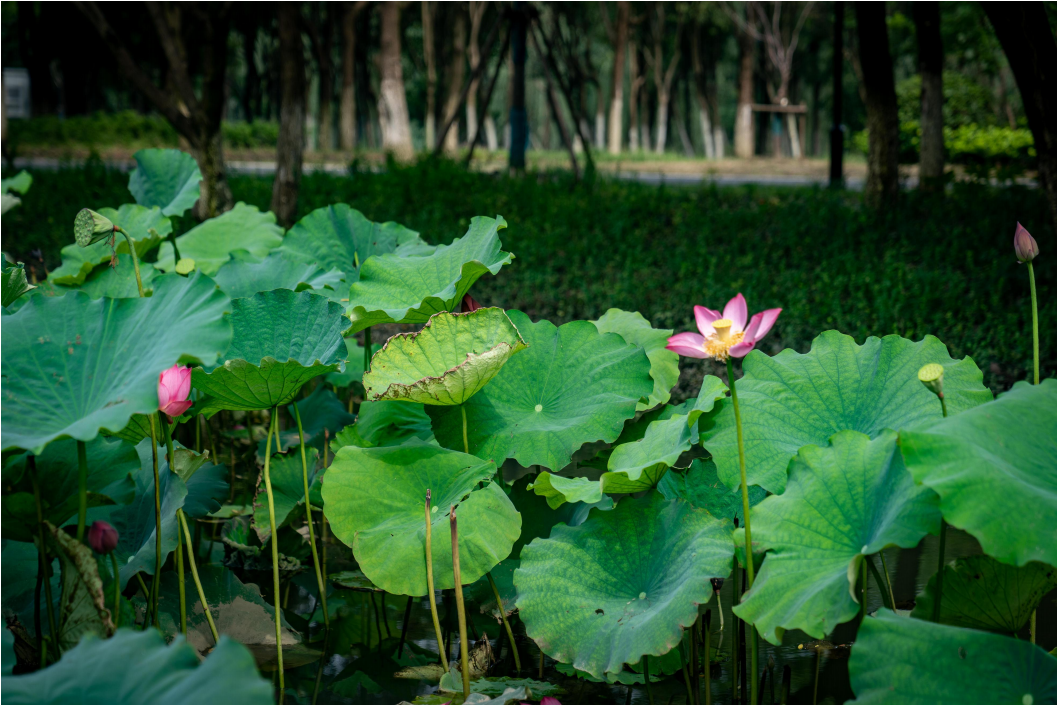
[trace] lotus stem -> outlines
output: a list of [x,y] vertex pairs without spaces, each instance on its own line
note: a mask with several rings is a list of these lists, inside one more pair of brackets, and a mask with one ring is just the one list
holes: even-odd
[[892,605],[892,609],[895,610],[895,599],[894,592],[884,553],[882,549],[878,554],[880,558],[888,591],[891,598]]
[[[119,226],[115,226],[115,230],[123,235],[126,239],[133,264],[139,297],[145,297],[141,276],[138,258],[133,240],[127,232]],[[174,243],[174,253],[176,252]]]
[[700,703],[699,644],[699,633],[701,618],[700,613],[690,627],[690,674],[693,686],[692,695],[696,703]]
[[263,472],[265,483],[268,504],[274,597],[274,608],[277,654],[277,667],[279,686],[279,704],[283,703],[285,687],[284,677],[280,609],[279,603],[281,594],[279,572],[279,555],[277,543],[277,531],[275,523],[274,498],[270,476],[271,439],[277,428],[278,406],[274,406],[272,412],[266,442]]
[[650,676],[648,657],[647,655],[643,655],[642,660],[644,681],[649,704],[655,704],[652,687]]
[[470,692],[470,682],[468,662],[468,652],[467,625],[461,580],[456,511],[456,507],[452,506],[449,512],[451,533],[454,586],[460,636],[460,653],[463,688],[463,698],[464,702],[468,699]]
[[712,704],[711,691],[711,680],[710,676],[711,668],[711,611],[707,610],[702,623],[703,636],[704,658],[704,664],[703,668],[705,684],[705,704]]
[[1033,348],[1033,376],[1034,384],[1038,385],[1040,380],[1039,335],[1036,288],[1032,261],[1026,263],[1029,277],[1030,295],[1031,293]]
[[177,536],[176,561],[177,567],[179,591],[180,619],[180,631],[186,638],[187,632],[186,593],[183,557],[183,547],[182,534],[178,529]]
[[507,617],[503,602],[501,598],[499,590],[490,572],[487,572],[486,576],[495,596],[503,625],[509,640],[518,676],[520,676],[521,670],[521,664],[512,629]]
[[[732,358],[728,357],[727,362],[728,379],[735,419],[739,459],[740,485],[742,500],[743,517],[745,526],[745,566],[747,573],[747,579],[746,590],[751,590],[754,580],[754,563],[752,552],[751,523],[743,433]],[[758,670],[757,666],[756,629],[752,627],[750,658],[752,679],[750,687],[752,704],[758,703],[758,686],[755,676]],[[740,604],[741,594],[736,597]]]
[[886,590],[885,584],[876,566],[869,556],[864,558],[868,568],[873,575],[883,602],[884,606],[890,610],[894,610],[894,598]]
[[[50,564],[48,557],[45,529],[35,457],[34,455],[29,455],[27,459],[27,467],[30,473],[36,508],[40,546],[39,550],[41,560],[39,569],[43,574],[43,584],[45,595],[50,641],[58,658],[58,631],[54,613],[53,598],[50,579],[47,575]],[[38,640],[43,641],[43,637],[38,630]]]
[[[188,556],[193,580],[195,584],[203,610],[215,644],[219,641],[219,635],[211,613],[197,569],[196,562],[193,551],[188,551]],[[186,520],[186,516],[182,509],[177,509],[178,520],[182,529],[189,547],[191,542],[191,535]]]
[[864,620],[867,615],[867,600],[868,578],[867,566],[868,558],[864,556],[863,559],[863,564],[860,568],[860,607],[861,619]]
[[946,520],[941,518],[941,525],[939,537],[938,562],[938,566],[936,578],[936,592],[932,615],[932,622],[940,622],[943,585],[943,577],[945,562],[945,545],[947,524]]
[[363,330],[364,342],[364,375],[366,375],[370,368],[372,341],[372,334],[371,327],[369,326]]
[[402,656],[402,651],[406,640],[414,597],[408,596],[407,602],[403,618],[401,630],[401,636],[400,641],[396,655],[398,659]]
[[465,404],[459,406],[460,407],[462,423],[462,434],[464,445],[464,452],[469,454],[468,433],[468,425]]
[[110,560],[115,584],[114,589],[114,621],[115,629],[120,627],[120,603],[121,591],[119,569],[116,556],[114,552],[110,552]]
[[436,602],[432,564],[431,529],[432,525],[431,506],[431,490],[427,488],[425,503],[425,542],[426,570],[428,594],[432,618],[436,634],[440,658],[444,671],[448,672],[449,668],[447,653],[439,618]]
[[[732,620],[733,624],[732,635],[732,665],[731,669],[732,681],[732,700],[735,704],[740,701],[739,688],[739,682],[740,670],[739,666],[740,650],[740,636],[738,627],[739,619],[732,612]],[[733,597],[732,602],[736,604],[740,591],[740,578],[741,574],[738,561],[735,555],[733,566]]]
[[86,445],[84,441],[77,440],[76,444],[77,448],[78,462],[79,503],[77,533],[77,540],[83,543],[84,539],[86,523],[87,503],[87,477],[88,473],[86,451]]
[[682,673],[684,678],[685,686],[687,693],[687,704],[694,704],[694,697],[691,682],[686,663],[682,664]]
[[381,622],[381,618],[377,604],[375,600],[374,592],[373,590],[368,593],[369,602],[375,618],[375,622],[378,638],[379,650],[383,640]]
[[145,631],[150,623],[150,607],[151,594],[146,585],[141,572],[137,572],[135,576],[138,582],[146,603],[144,624],[142,630]]
[[[818,689],[820,672],[820,668],[822,656],[822,649],[816,645],[815,651],[816,651],[815,671],[814,678],[813,697],[812,704],[818,704]],[[784,689],[788,687],[783,687]]]
[[320,598],[324,614],[325,628],[328,632],[330,626],[325,583],[321,570],[321,566],[316,544],[312,515],[312,509],[310,499],[310,491],[308,477],[308,469],[305,448],[305,443],[302,423],[298,406],[295,402],[293,406],[298,430],[303,476],[307,521],[309,532],[310,545]]
[[152,594],[151,601],[153,621],[154,626],[160,629],[158,610],[162,557],[161,540],[162,536],[161,523],[161,511],[160,482],[157,450],[158,438],[158,432],[156,420],[157,414],[148,415],[150,427],[152,446],[151,444],[153,467],[156,531],[155,533],[156,539],[155,545],[156,557],[154,578],[152,582]]
[[791,686],[791,668],[789,664],[783,665],[783,679],[780,694],[780,702],[783,706],[787,704]]
[[539,651],[540,654],[539,659],[539,680],[543,681],[544,675],[544,653],[541,648]]
[[45,571],[44,556],[42,551],[38,551],[38,570],[35,583],[34,598],[34,628],[38,643],[38,647],[40,652],[39,659],[41,670],[47,666],[47,643],[43,634],[41,615],[41,596]]

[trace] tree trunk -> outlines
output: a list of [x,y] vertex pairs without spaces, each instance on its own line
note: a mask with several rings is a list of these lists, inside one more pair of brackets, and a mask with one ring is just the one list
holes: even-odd
[[277,7],[281,93],[280,124],[277,146],[277,160],[271,206],[280,224],[289,227],[296,218],[298,194],[302,171],[305,109],[305,81],[304,51],[299,22],[299,4],[292,2],[280,2]]
[[921,77],[921,136],[919,174],[921,187],[925,189],[942,189],[942,179],[944,168],[943,105],[943,82],[942,75],[944,54],[940,29],[939,3],[931,1],[913,2],[914,21],[916,25],[918,53],[918,66]]
[[[466,17],[461,8],[453,4],[455,14],[451,40],[451,57],[446,74],[447,94],[445,104],[443,124],[447,124],[455,115],[458,109],[465,76],[466,44]],[[459,125],[456,118],[444,139],[444,150],[450,154],[458,148]]]
[[423,0],[422,7],[423,48],[427,72],[427,81],[425,127],[425,148],[430,151],[435,148],[436,138],[436,96],[437,78],[434,23],[436,9],[434,0]]
[[396,2],[386,2],[379,5],[381,24],[380,34],[378,115],[382,133],[382,150],[393,153],[398,159],[407,160],[413,156],[409,116],[401,60],[401,49],[400,4]]
[[332,100],[334,80],[334,70],[332,56],[332,40],[333,34],[331,5],[323,4],[323,22],[320,28],[319,43],[317,51],[317,60],[319,71],[319,110],[318,147],[320,151],[327,152],[333,148],[332,133],[333,126],[332,111]]
[[346,4],[342,20],[343,42],[340,130],[341,146],[343,150],[355,150],[357,143],[356,68],[356,19],[366,2],[350,2]]
[[247,122],[252,124],[259,109],[260,93],[260,80],[255,53],[257,34],[257,26],[246,27],[242,33],[243,45],[243,56],[247,69],[244,87],[242,94],[243,110]]
[[630,41],[628,46],[630,79],[629,112],[629,151],[636,152],[640,149],[639,135],[640,131],[639,102],[639,96],[644,79],[641,74],[638,48],[634,41]]
[[755,40],[746,32],[740,32],[738,37],[740,54],[738,84],[738,98],[735,125],[734,145],[735,155],[740,158],[752,158],[755,151],[754,147],[755,137],[753,113],[752,109],[753,97],[755,46]]
[[615,32],[613,75],[609,113],[608,153],[616,155],[621,152],[623,136],[623,99],[625,56],[628,38],[630,3],[626,0],[621,0],[616,3],[617,7],[617,14]]
[[1039,180],[1049,204],[1054,221],[1057,227],[1057,43],[1051,30],[1044,5],[1029,3],[997,3],[985,2],[984,8],[1006,55],[1021,95],[1029,127],[1032,132],[1037,155]]
[[[487,4],[480,0],[473,0],[469,3],[470,13],[470,24],[469,57],[471,69],[475,69],[482,59],[480,52],[479,39],[480,30]],[[471,139],[473,135],[477,133],[477,96],[480,83],[480,75],[472,80],[466,99],[466,129],[467,139]]]
[[890,204],[898,197],[899,185],[898,163],[899,133],[897,102],[885,15],[885,5],[881,3],[856,3],[859,54],[863,75],[863,83],[866,94],[867,128],[869,134],[868,169],[865,193],[867,203],[877,207]]
[[692,31],[691,42],[691,65],[694,81],[694,91],[706,159],[712,160],[716,158],[715,143],[708,99],[707,95],[708,83],[701,48],[701,26],[695,26]]

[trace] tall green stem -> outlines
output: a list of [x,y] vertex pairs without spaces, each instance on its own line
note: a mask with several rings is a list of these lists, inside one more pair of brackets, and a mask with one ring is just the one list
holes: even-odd
[[[733,360],[728,357],[727,362],[728,379],[735,419],[739,460],[740,482],[745,533],[745,565],[747,573],[747,583],[746,590],[751,590],[754,580],[754,562],[752,554],[751,524],[744,444],[741,416],[734,375]],[[750,662],[751,666],[750,681],[751,704],[758,704],[758,684],[756,678],[758,672],[757,659],[757,630],[751,625],[750,648]],[[738,603],[742,598],[739,594]]]
[[893,588],[884,553],[882,549],[878,554],[880,558],[887,588],[892,604],[894,611],[895,601],[894,592]]
[[364,340],[364,374],[366,375],[370,368],[372,341],[372,336],[371,327],[366,327],[363,332]]
[[280,600],[281,594],[279,572],[279,560],[277,531],[275,523],[274,499],[270,475],[271,442],[273,434],[277,433],[278,406],[274,406],[272,412],[266,442],[263,473],[268,504],[274,597],[274,610],[276,634],[279,689],[279,703],[283,703],[285,684],[284,679],[280,608]]
[[649,704],[655,704],[653,693],[649,669],[648,655],[643,655],[642,660],[644,681],[648,699]]
[[118,561],[115,554],[111,551],[110,558],[114,581],[114,621],[115,629],[120,627],[120,606],[121,588]]
[[183,557],[183,544],[182,533],[178,530],[177,534],[176,565],[178,575],[179,595],[180,617],[180,631],[186,638],[187,632],[186,588],[185,585],[185,575]]
[[194,583],[195,583],[201,604],[215,644],[218,642],[219,638],[217,629],[212,616],[210,610],[197,570],[195,556],[195,552],[191,550],[192,544],[191,534],[188,527],[185,514],[182,509],[177,509],[177,518],[189,548],[188,557]]
[[[938,564],[938,568],[936,580],[936,594],[932,617],[933,622],[939,622],[941,613],[941,609],[943,586],[943,578],[945,562],[945,545],[947,525],[946,520],[941,518],[941,525],[939,539]],[[944,397],[941,392],[939,396],[941,403],[943,417],[947,418],[947,410]]]
[[460,654],[463,689],[463,702],[468,699],[470,692],[470,682],[468,652],[467,625],[461,580],[456,512],[456,508],[452,506],[449,517],[451,533],[454,586],[460,636]]
[[329,616],[327,604],[326,588],[324,578],[321,572],[321,566],[317,549],[312,517],[312,511],[310,499],[310,490],[308,478],[308,470],[302,422],[297,404],[293,404],[298,431],[303,474],[303,481],[305,497],[307,520],[311,549],[321,604],[323,608],[325,628],[329,632]]
[[501,598],[499,590],[490,572],[487,572],[486,576],[495,596],[502,621],[509,640],[517,672],[520,677],[521,664],[513,632],[507,617],[503,602]]
[[860,568],[860,606],[861,620],[864,620],[867,614],[867,600],[868,578],[868,571],[867,569],[868,557],[863,556],[863,564]]
[[84,539],[86,523],[87,503],[87,475],[88,473],[86,451],[86,446],[85,441],[77,440],[76,444],[77,448],[78,462],[79,503],[77,533],[77,540],[83,543]]
[[894,598],[886,589],[885,583],[871,558],[867,556],[863,558],[869,570],[873,575],[883,602],[884,606],[890,610],[894,610]]
[[[42,507],[36,467],[35,456],[29,455],[27,461],[27,466],[30,473],[34,496],[37,515],[41,558],[39,570],[43,572],[43,585],[45,593],[46,609],[48,619],[50,640],[55,651],[56,658],[58,658],[58,632],[54,613],[53,598],[50,579],[47,574],[50,564],[48,556]],[[43,640],[43,636],[38,633],[38,640]]]
[[155,414],[148,415],[150,427],[154,483],[155,515],[155,535],[156,539],[155,546],[156,552],[155,571],[152,583],[152,593],[151,602],[154,627],[160,628],[158,610],[162,556],[161,539],[162,535],[161,524],[161,503],[159,470],[157,449],[158,439],[158,432]]
[[438,650],[443,668],[446,673],[449,669],[446,649],[436,603],[433,572],[431,532],[432,524],[431,489],[427,489],[425,503],[425,543],[426,571],[428,595],[432,617],[438,644]]
[[1039,340],[1039,335],[1036,288],[1032,261],[1026,262],[1028,272],[1031,298],[1032,314],[1033,352],[1033,361],[1034,371],[1033,376],[1035,385],[1039,385],[1040,377]]
[[711,610],[705,612],[705,615],[702,623],[704,658],[703,668],[705,683],[705,704],[709,705],[712,703],[711,692]]
[[[732,665],[731,669],[732,683],[732,701],[739,704],[742,696],[739,692],[740,674],[739,662],[740,658],[740,640],[739,619],[732,611]],[[733,592],[732,605],[736,604],[740,595],[740,579],[741,573],[736,555],[733,562]]]
[[460,406],[462,425],[462,434],[464,445],[464,452],[469,454],[468,435],[468,424],[465,406],[464,404]]
[[115,226],[115,229],[125,237],[129,248],[130,256],[132,260],[136,279],[139,297],[144,297],[145,295],[142,282],[138,258],[133,240],[126,231],[119,227]]

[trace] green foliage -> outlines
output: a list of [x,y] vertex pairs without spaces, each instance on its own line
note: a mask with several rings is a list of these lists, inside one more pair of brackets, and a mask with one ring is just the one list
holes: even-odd
[[[715,517],[733,522],[736,518],[740,525],[744,527],[743,504],[740,489],[732,490],[721,482],[714,462],[710,459],[695,459],[685,472],[673,471],[665,475],[658,485],[658,490],[668,499],[685,499],[695,507],[707,510]],[[767,492],[758,486],[752,485],[749,489],[750,508],[755,506],[767,496]]]
[[130,174],[128,187],[138,204],[149,207],[158,207],[167,216],[181,216],[194,205],[200,195],[200,183],[202,176],[197,163],[191,155],[176,149],[149,149],[137,152],[134,156],[137,166]]
[[[156,207],[150,208],[136,204],[125,204],[118,209],[100,208],[99,213],[127,232],[134,242],[138,256],[142,258],[159,245],[164,237],[172,232],[171,221]],[[49,275],[49,282],[66,286],[79,285],[99,266],[110,262],[112,253],[128,253],[128,241],[121,235],[115,235],[113,252],[108,240],[104,239],[84,248],[74,243],[62,248],[63,261],[61,266]],[[126,267],[132,267],[130,261]]]
[[26,277],[25,269],[23,263],[19,263],[16,265],[4,267],[2,273],[2,300],[0,303],[5,309],[7,307],[24,294],[36,288],[35,285],[30,285]]
[[342,284],[342,273],[334,270],[326,271],[313,264],[306,264],[277,251],[272,251],[263,259],[255,257],[245,251],[237,250],[232,253],[232,259],[220,266],[214,277],[219,287],[232,298],[240,298],[275,289],[289,289],[296,292],[310,290],[332,299],[339,299],[346,288]]
[[[231,259],[234,252],[245,249],[252,257],[263,258],[282,243],[282,229],[277,225],[274,214],[240,202],[232,210],[202,223],[176,239],[176,245],[181,257],[194,260],[197,269],[208,275],[214,275],[224,263]],[[156,266],[166,272],[172,271],[175,266],[172,244],[165,242],[160,249]]]
[[648,321],[639,312],[627,312],[614,308],[608,310],[603,316],[593,322],[601,333],[613,332],[622,336],[628,343],[642,347],[651,363],[650,374],[654,381],[654,389],[647,400],[641,401],[637,406],[638,411],[649,409],[668,402],[671,390],[679,380],[679,355],[666,349],[667,340],[674,332],[670,329],[653,329]]

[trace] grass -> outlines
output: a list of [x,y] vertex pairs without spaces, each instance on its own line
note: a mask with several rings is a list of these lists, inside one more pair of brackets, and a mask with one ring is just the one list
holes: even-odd
[[[720,307],[738,291],[745,293],[752,311],[778,306],[784,310],[773,332],[759,347],[771,354],[787,346],[803,352],[820,331],[837,328],[862,342],[869,335],[899,334],[916,340],[929,333],[943,340],[956,358],[971,354],[996,392],[1029,375],[1031,363],[1029,298],[1026,272],[1014,259],[1011,237],[1018,219],[1036,236],[1043,253],[1035,265],[1039,296],[1043,377],[1057,373],[1055,266],[1048,253],[1055,234],[1044,202],[1037,190],[957,184],[943,197],[906,192],[900,206],[879,213],[866,210],[859,195],[816,188],[668,187],[605,180],[576,184],[563,174],[532,174],[524,178],[484,175],[443,163],[340,176],[308,174],[302,182],[300,212],[343,201],[377,221],[396,220],[418,230],[431,242],[449,242],[464,232],[472,216],[502,214],[510,225],[501,237],[518,258],[497,277],[483,279],[473,288],[476,299],[557,322],[598,317],[610,307],[639,310],[657,326],[687,331],[693,327],[692,305]],[[72,216],[83,206],[117,205],[131,200],[126,188],[127,176],[95,165],[38,175],[22,206],[3,216],[3,249],[28,261],[30,251],[39,247],[49,268],[57,265],[59,248],[72,241]],[[236,176],[230,179],[235,198],[267,209],[271,198],[271,179]],[[719,369],[686,360],[677,396],[693,395],[702,374]],[[192,226],[187,217],[177,230]]]

